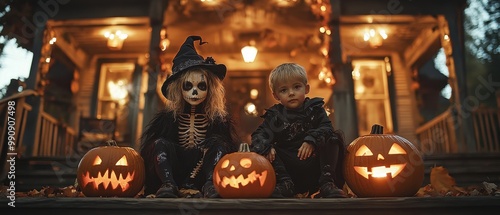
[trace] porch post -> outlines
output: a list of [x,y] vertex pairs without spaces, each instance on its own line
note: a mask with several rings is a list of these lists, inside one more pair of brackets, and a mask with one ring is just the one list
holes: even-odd
[[168,5],[168,1],[164,0],[151,0],[150,7],[150,22],[152,31],[151,32],[151,36],[149,54],[150,56],[147,68],[148,72],[148,83],[147,90],[144,95],[145,102],[143,114],[143,128],[147,125],[157,111],[161,101],[158,97],[157,90],[158,77],[159,77],[161,71],[159,61],[159,56],[160,32],[162,27],[164,16],[164,12]]
[[42,77],[39,71],[40,63],[42,59],[42,49],[44,41],[44,35],[45,31],[46,23],[42,23],[44,24],[39,25],[34,29],[33,48],[33,57],[30,69],[30,73],[26,81],[26,89],[33,89],[37,91],[42,91],[42,93],[37,96],[28,97],[26,101],[32,108],[32,110],[28,112],[25,130],[23,136],[23,149],[17,149],[20,150],[26,150],[20,152],[23,157],[37,156],[37,150],[33,149],[36,145],[39,140],[38,135],[41,114],[43,111],[43,87],[41,81]]
[[[477,97],[467,95],[464,46],[464,38],[463,15],[465,4],[461,3],[446,1],[447,6],[445,7],[444,18],[440,16],[441,41],[447,57],[447,64],[449,72],[449,83],[452,88],[453,96],[452,102],[455,104],[456,110],[456,115],[454,121],[457,136],[458,148],[458,152],[476,152],[476,147],[475,136],[474,132],[472,112],[477,108],[480,102]],[[448,34],[448,38],[444,37]]]
[[336,80],[336,82],[333,87],[333,103],[332,107],[334,108],[334,128],[340,129],[344,132],[346,145],[348,144],[358,137],[357,114],[354,96],[354,85],[351,73],[352,69],[350,64],[342,62],[342,51],[340,35],[340,16],[341,11],[340,7],[341,1],[331,0],[330,2],[332,9],[330,24],[331,34],[331,38],[329,55],[332,71]]

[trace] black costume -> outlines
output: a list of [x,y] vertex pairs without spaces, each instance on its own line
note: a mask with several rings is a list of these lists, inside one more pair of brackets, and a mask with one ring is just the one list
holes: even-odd
[[[171,112],[164,111],[157,113],[144,132],[140,151],[142,156],[145,160],[146,168],[145,195],[154,194],[160,187],[163,183],[170,183],[181,188],[194,189],[202,190],[204,183],[212,181],[213,170],[219,159],[224,155],[228,153],[237,151],[234,142],[234,137],[228,134],[234,134],[231,121],[221,122],[220,120],[208,125],[206,129],[206,137],[198,147],[192,148],[185,148],[180,145],[178,132],[179,124],[179,120],[175,120]],[[186,114],[190,114],[188,110]]]
[[[323,106],[324,102],[322,98],[306,98],[302,107],[298,110],[291,110],[287,109],[281,104],[277,104],[266,110],[266,113],[261,117],[265,119],[262,123],[252,135],[252,150],[262,155],[267,155],[272,147],[276,150],[276,158],[272,163],[276,173],[277,184],[277,188],[287,189],[295,194],[308,192],[311,194],[315,192],[320,188],[321,194],[321,188],[325,183],[332,182],[338,187],[342,188],[345,181],[342,174],[342,165],[345,154],[345,147],[342,134],[334,130]],[[313,145],[315,149],[313,155],[305,160],[301,160],[297,157],[298,151],[304,141]],[[291,179],[292,183],[287,185]],[[290,196],[290,194],[284,196]]]
[[[238,139],[229,115],[221,114],[209,117],[205,111],[211,111],[208,101],[212,98],[209,94],[211,88],[219,88],[211,93],[223,91],[222,81],[226,73],[226,68],[224,64],[216,64],[214,59],[210,57],[204,58],[197,53],[194,47],[194,41],[199,40],[200,45],[204,44],[200,36],[189,36],[173,60],[172,74],[163,83],[161,90],[164,96],[174,105],[168,110],[161,111],[154,116],[141,135],[141,144],[140,153],[145,162],[146,176],[144,191],[145,195],[154,194],[158,197],[171,198],[179,197],[179,188],[200,190],[203,196],[212,198],[219,196],[213,185],[212,177],[214,168],[221,157],[228,153],[237,151],[236,143]],[[221,108],[224,104],[224,99],[210,100],[223,103],[216,107]]]

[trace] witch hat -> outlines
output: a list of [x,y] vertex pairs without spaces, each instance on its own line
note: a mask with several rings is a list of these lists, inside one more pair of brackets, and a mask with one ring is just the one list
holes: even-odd
[[168,85],[180,77],[182,73],[193,67],[201,67],[215,74],[219,79],[223,80],[225,76],[226,72],[226,66],[223,64],[216,64],[214,59],[211,57],[204,58],[196,52],[194,45],[194,41],[199,40],[200,46],[208,42],[202,42],[202,38],[199,36],[189,36],[180,48],[173,60],[173,64],[172,73],[165,81],[162,86],[161,90],[164,96],[168,99],[167,94],[168,96],[167,89]]

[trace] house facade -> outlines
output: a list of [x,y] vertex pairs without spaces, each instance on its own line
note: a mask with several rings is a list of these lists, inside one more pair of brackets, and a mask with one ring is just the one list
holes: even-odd
[[[26,157],[54,157],[75,153],[75,149],[89,148],[104,139],[115,138],[120,144],[138,148],[138,138],[151,117],[168,102],[161,95],[159,87],[170,73],[172,58],[188,35],[200,35],[207,44],[195,47],[202,56],[211,56],[228,67],[228,74],[225,80],[228,104],[238,126],[238,131],[245,142],[260,122],[259,116],[275,102],[267,86],[268,73],[277,65],[284,62],[296,62],[304,66],[308,72],[311,89],[310,97],[323,97],[335,128],[343,130],[348,143],[361,135],[369,134],[372,124],[383,124],[385,133],[399,135],[413,142],[424,152],[429,154],[488,151],[499,151],[499,140],[493,133],[482,135],[476,129],[489,123],[477,124],[475,107],[468,105],[464,52],[463,11],[466,5],[464,0],[422,1],[396,0],[346,1],[297,0],[249,1],[230,0],[208,1],[129,0],[121,1],[71,0],[38,2],[37,9],[26,25],[34,34],[21,35],[33,41],[33,61],[26,88],[35,92],[20,98],[19,117],[27,121],[20,125],[18,149]],[[258,51],[254,62],[244,62],[241,48],[252,44]]]

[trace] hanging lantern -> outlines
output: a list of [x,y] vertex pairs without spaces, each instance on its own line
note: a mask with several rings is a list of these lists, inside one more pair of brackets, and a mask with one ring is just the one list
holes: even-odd
[[249,45],[246,46],[241,49],[241,51],[244,61],[248,63],[254,62],[255,59],[258,52],[258,50],[255,46],[255,41],[253,40],[251,41],[250,41]]

